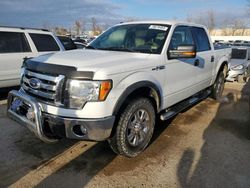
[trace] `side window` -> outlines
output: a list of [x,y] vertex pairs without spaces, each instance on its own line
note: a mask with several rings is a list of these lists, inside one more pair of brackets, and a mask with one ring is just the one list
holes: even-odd
[[39,34],[29,33],[29,34],[33,41],[38,51],[38,52],[53,51],[60,51],[60,49],[55,40],[51,35],[43,34]]
[[173,33],[169,47],[169,50],[176,50],[178,46],[183,45],[194,45],[194,41],[190,30],[189,27],[185,26],[177,26],[174,31]]
[[1,30],[0,35],[0,53],[15,53],[30,52],[31,50],[28,43],[24,33],[14,32],[2,32]]
[[197,52],[199,52],[211,50],[211,48],[208,38],[207,34],[203,28],[193,27],[192,30],[193,35],[196,42]]
[[62,36],[58,36],[58,38],[63,45],[65,49],[66,50],[70,50],[77,49],[77,47],[72,40],[73,39],[71,39],[67,37]]

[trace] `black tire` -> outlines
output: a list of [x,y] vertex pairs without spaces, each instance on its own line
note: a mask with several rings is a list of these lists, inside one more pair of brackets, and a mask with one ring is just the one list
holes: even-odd
[[244,75],[238,75],[237,78],[237,82],[240,83],[246,83],[246,79]]
[[219,101],[222,95],[224,89],[225,81],[225,77],[223,71],[219,72],[219,73],[212,87],[211,88],[211,97],[214,99]]
[[135,157],[145,149],[149,143],[151,139],[154,130],[155,120],[155,111],[154,107],[152,103],[149,99],[145,98],[139,98],[130,102],[121,113],[118,122],[114,135],[109,141],[110,146],[115,153],[129,157]]

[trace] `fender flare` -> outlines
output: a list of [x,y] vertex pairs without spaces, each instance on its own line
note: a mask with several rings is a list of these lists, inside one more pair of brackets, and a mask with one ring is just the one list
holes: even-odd
[[156,101],[157,109],[155,110],[159,111],[162,103],[161,93],[157,86],[153,82],[147,81],[140,81],[131,85],[127,88],[125,90],[122,94],[117,101],[115,105],[115,107],[113,111],[113,115],[117,115],[121,107],[124,103],[129,95],[133,93],[135,91],[141,88],[143,88],[147,87],[151,89],[154,93],[152,94],[155,96],[153,96]]

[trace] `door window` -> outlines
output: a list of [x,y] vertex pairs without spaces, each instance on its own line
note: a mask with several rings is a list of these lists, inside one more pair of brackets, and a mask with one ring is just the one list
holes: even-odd
[[33,41],[36,47],[38,52],[53,51],[60,51],[60,49],[55,40],[51,35],[43,34],[37,34],[31,33],[29,34]]
[[27,52],[31,52],[31,50],[24,33],[16,32],[5,32],[1,31],[0,34],[0,53],[18,53]]
[[172,36],[171,41],[169,46],[169,50],[177,50],[178,46],[185,45],[194,45],[194,41],[190,30],[189,27],[185,26],[177,26],[174,31]]
[[199,52],[211,50],[210,43],[208,39],[208,38],[207,34],[203,28],[193,27],[192,28],[192,33],[196,42],[197,52]]

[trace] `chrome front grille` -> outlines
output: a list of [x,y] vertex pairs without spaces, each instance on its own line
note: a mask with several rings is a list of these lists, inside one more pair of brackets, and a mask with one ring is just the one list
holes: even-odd
[[40,100],[41,100],[46,103],[50,103],[57,106],[61,106],[62,104],[62,89],[65,76],[61,75],[51,75],[44,73],[39,73],[28,70],[25,70],[22,78],[22,82],[21,86],[25,92],[29,93],[30,94]]

